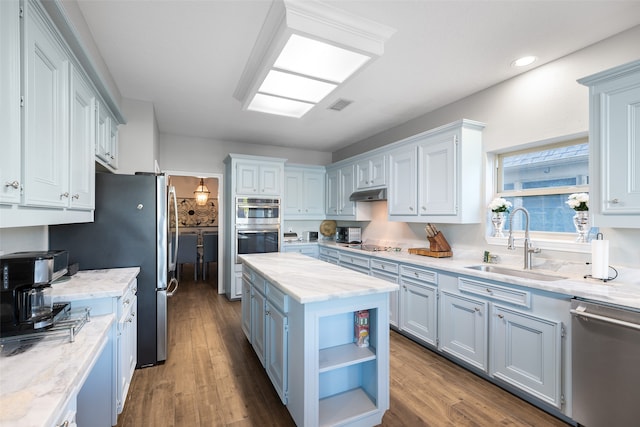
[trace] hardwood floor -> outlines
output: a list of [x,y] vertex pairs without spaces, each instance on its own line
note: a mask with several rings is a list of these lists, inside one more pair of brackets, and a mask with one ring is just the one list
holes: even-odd
[[[119,417],[118,427],[221,426],[295,426],[293,421],[274,390],[263,368],[241,330],[240,302],[230,302],[216,291],[215,273],[210,283],[183,280],[177,293],[169,301],[169,340],[168,359],[164,364],[135,371],[123,413]],[[390,409],[383,418],[383,426],[566,426],[568,425],[404,337],[392,330],[390,357]],[[183,278],[194,277],[187,271]]]

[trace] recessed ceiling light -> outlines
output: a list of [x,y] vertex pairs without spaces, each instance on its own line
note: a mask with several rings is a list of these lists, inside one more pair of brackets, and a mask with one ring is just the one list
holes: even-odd
[[538,59],[534,56],[524,56],[512,62],[511,65],[513,67],[523,67],[531,64],[537,60]]

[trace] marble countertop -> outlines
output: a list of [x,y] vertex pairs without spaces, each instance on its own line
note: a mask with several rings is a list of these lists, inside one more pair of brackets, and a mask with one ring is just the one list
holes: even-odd
[[[562,279],[553,281],[541,281],[470,269],[465,267],[483,264],[476,250],[473,254],[463,251],[448,258],[434,258],[425,256],[410,254],[404,249],[400,252],[372,252],[351,248],[332,242],[319,242],[320,246],[332,247],[363,255],[367,255],[403,263],[407,263],[456,274],[462,274],[480,279],[487,279],[524,287],[614,304],[640,310],[640,270],[629,268],[618,268],[618,277],[614,280],[606,282],[590,278],[584,278],[584,274],[589,274],[591,269],[586,266],[555,260],[554,261],[538,259],[532,271],[544,274],[566,277]],[[522,270],[521,264],[498,263],[494,265],[518,270]]]
[[259,272],[268,280],[296,301],[302,304],[324,301],[340,298],[347,298],[375,293],[390,292],[399,289],[398,285],[372,277],[368,277],[356,272],[297,253],[275,252],[276,253],[252,254],[238,256],[242,261]]
[[99,356],[107,344],[109,331],[114,319],[113,315],[92,317],[90,322],[86,323],[77,335],[73,343],[64,338],[39,341],[22,353],[0,358],[0,424],[4,427],[50,427],[57,422],[69,398],[78,392]]
[[82,300],[104,298],[117,298],[123,295],[131,282],[136,279],[140,271],[140,267],[130,267],[128,268],[121,268],[79,271],[67,281],[55,282],[51,287],[48,293],[53,302],[67,301],[73,303],[73,301]]

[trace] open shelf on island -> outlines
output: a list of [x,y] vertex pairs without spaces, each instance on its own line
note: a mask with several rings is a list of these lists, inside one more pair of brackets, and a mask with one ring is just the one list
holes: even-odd
[[319,350],[319,371],[320,373],[324,372],[375,359],[376,358],[375,349],[368,347],[359,347],[353,343],[349,343]]
[[363,417],[370,413],[378,410],[376,405],[362,388],[358,388],[328,397],[320,400],[319,407],[319,426],[329,426],[339,424],[351,419]]

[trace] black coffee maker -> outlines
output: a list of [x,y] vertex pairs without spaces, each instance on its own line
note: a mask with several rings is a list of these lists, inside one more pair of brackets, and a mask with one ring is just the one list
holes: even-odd
[[68,263],[68,251],[41,251],[39,252],[17,252],[0,257],[1,282],[0,287],[0,337],[4,337],[30,333],[40,331],[53,325],[57,315],[67,307],[57,306],[53,309],[50,298],[45,298],[45,290],[50,287],[51,283],[67,273]]

